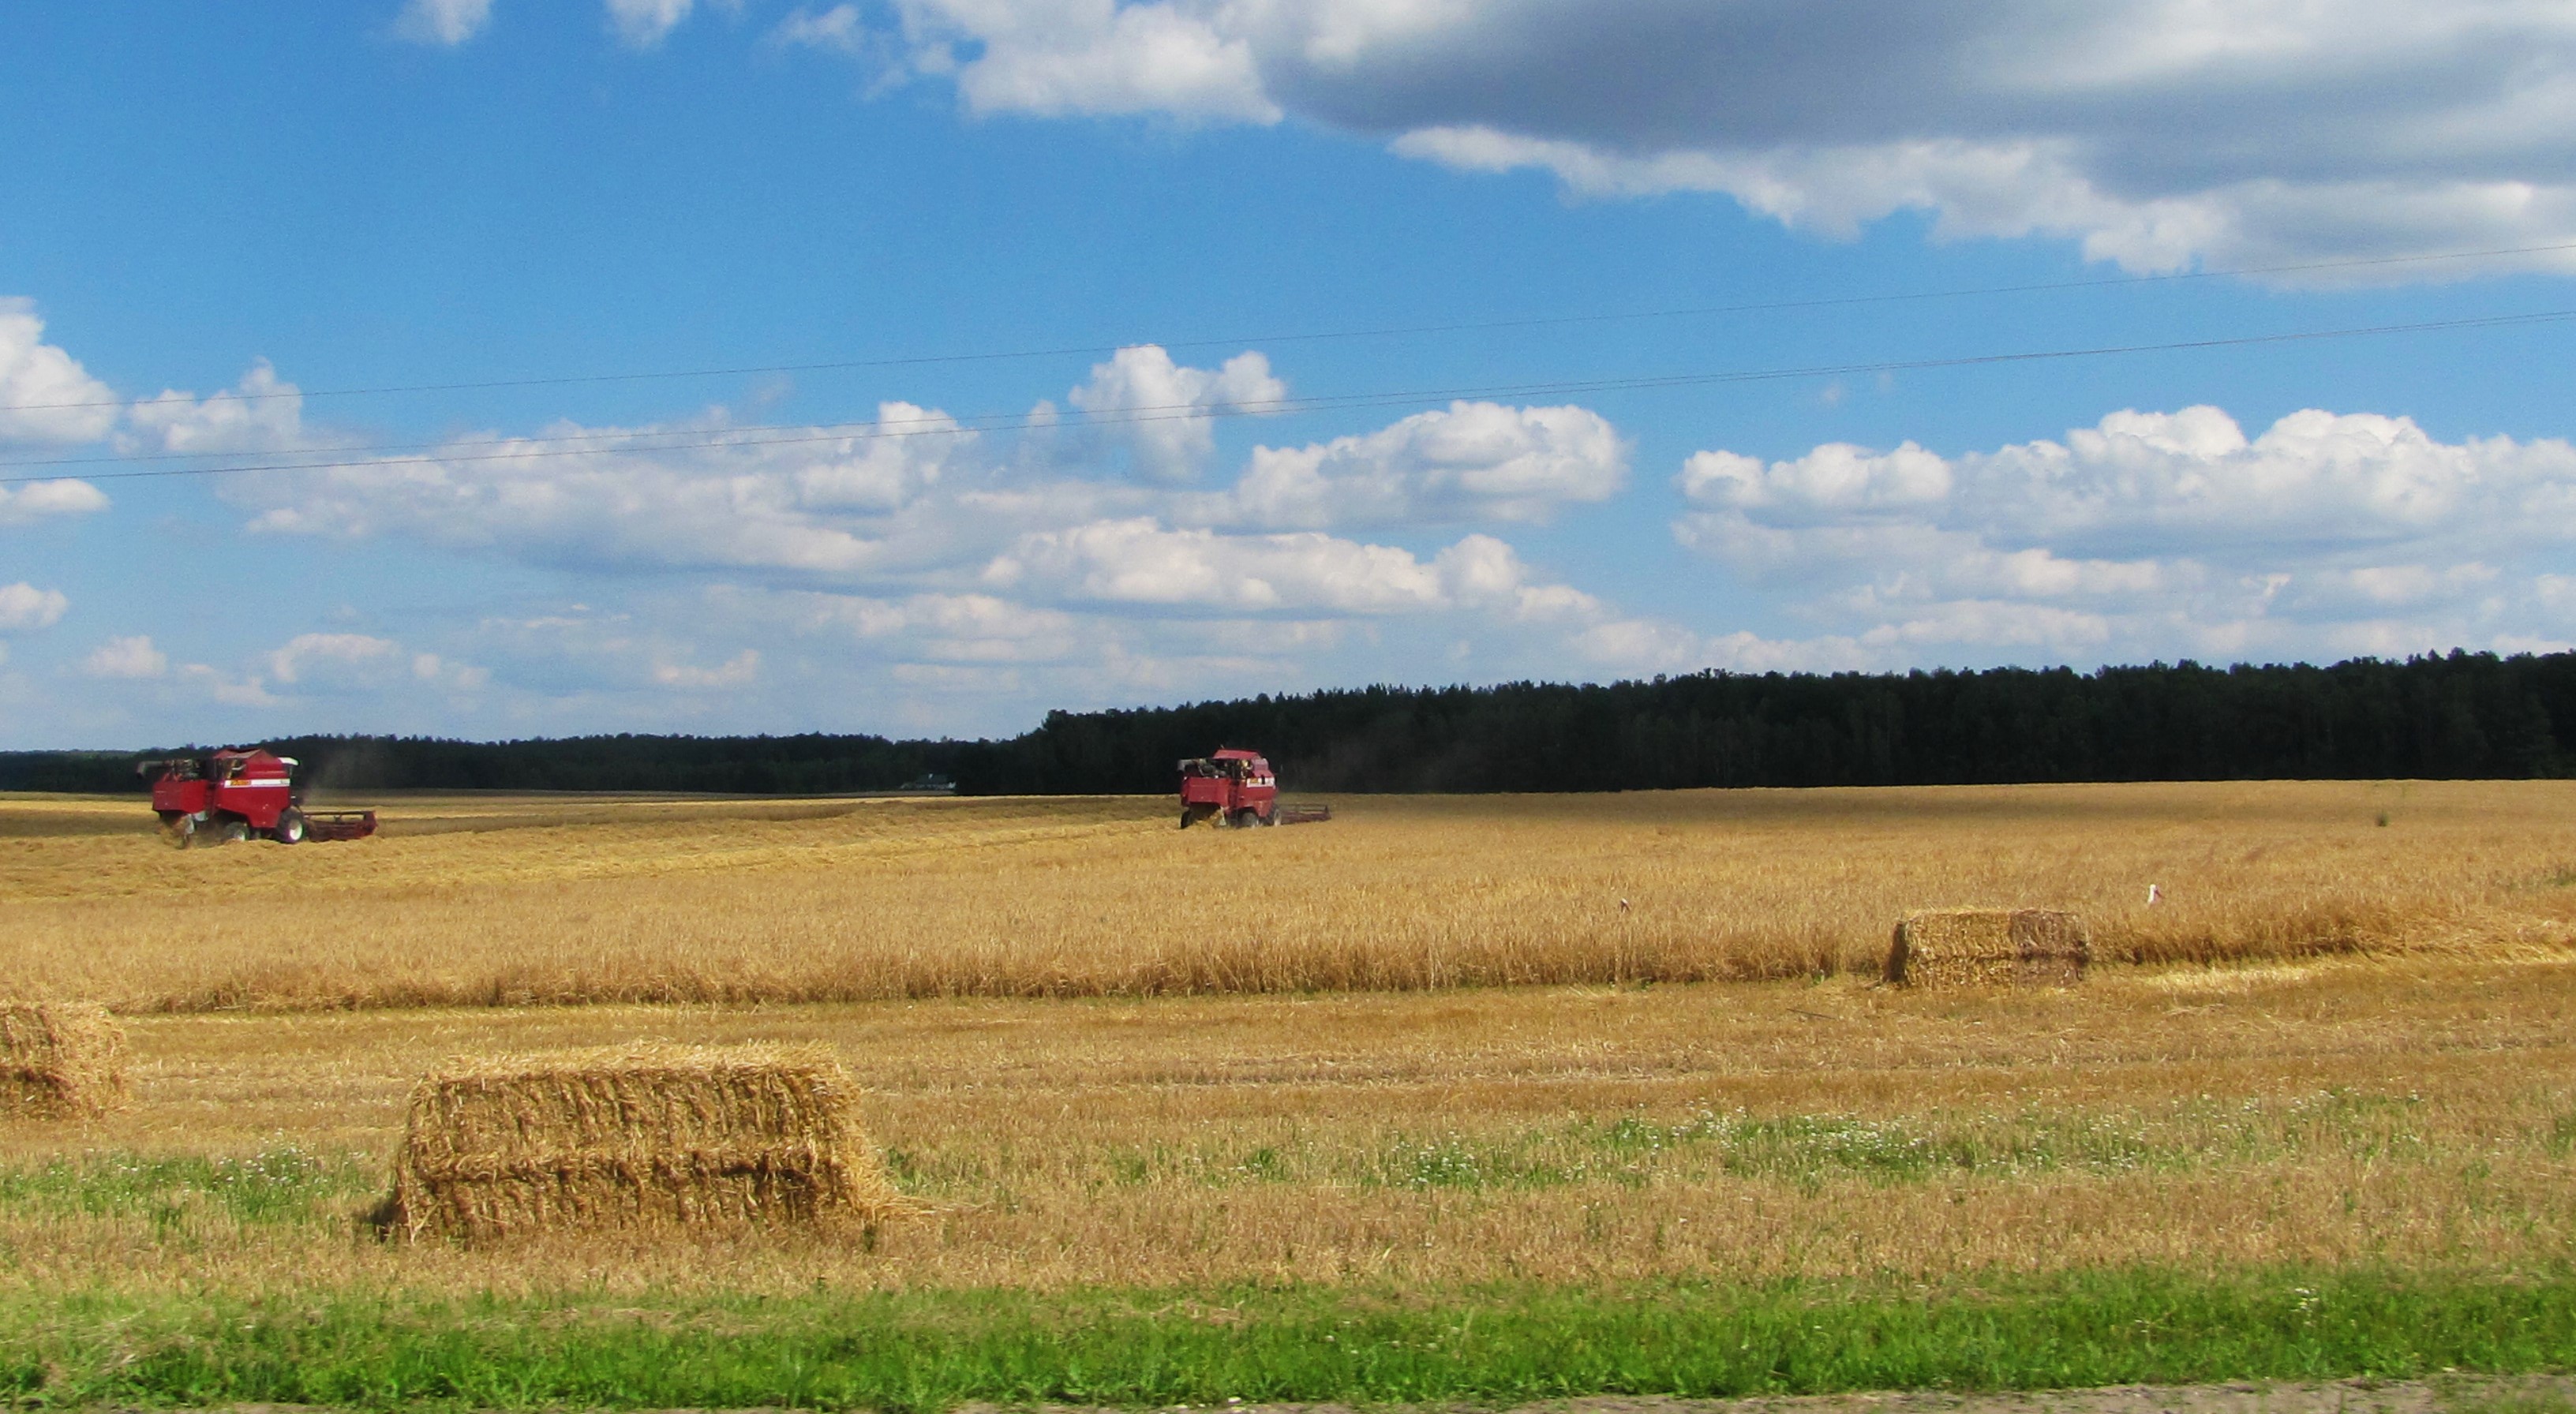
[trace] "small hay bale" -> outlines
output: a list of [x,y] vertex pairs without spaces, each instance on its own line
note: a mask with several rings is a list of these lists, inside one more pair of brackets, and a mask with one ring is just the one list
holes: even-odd
[[1885,971],[1886,980],[1895,984],[1921,986],[2070,986],[2080,982],[2089,958],[2089,940],[2082,921],[2071,913],[2037,909],[1948,909],[1919,911],[1908,915],[1895,929]]
[[0,1002],[0,1114],[42,1118],[85,1118],[119,1108],[129,1099],[123,1030],[101,1006],[84,1003],[44,1002]]
[[865,1226],[909,1210],[860,1125],[855,1084],[826,1048],[636,1046],[548,1055],[457,1060],[423,1078],[412,1093],[391,1196],[375,1218],[390,1235],[478,1240],[547,1230],[853,1222]]

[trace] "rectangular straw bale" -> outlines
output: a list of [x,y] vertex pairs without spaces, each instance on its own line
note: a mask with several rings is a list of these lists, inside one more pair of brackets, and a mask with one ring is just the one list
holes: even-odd
[[1990,985],[1995,986],[2073,985],[2081,981],[2089,956],[2089,939],[2081,920],[2071,913],[2037,909],[1944,909],[1913,912],[1896,926],[1886,966],[1887,981],[1918,986]]
[[384,1224],[401,1235],[482,1239],[545,1230],[878,1221],[905,1209],[859,1121],[856,1086],[827,1049],[817,1048],[655,1046],[453,1061],[423,1078],[413,1090]]
[[0,1114],[40,1118],[82,1118],[122,1107],[128,1097],[123,1030],[102,1007],[93,1004],[57,1002],[0,1002]]

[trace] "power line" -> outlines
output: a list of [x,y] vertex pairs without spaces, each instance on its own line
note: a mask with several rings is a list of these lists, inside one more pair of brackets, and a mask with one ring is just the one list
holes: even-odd
[[[244,402],[291,398],[333,398],[683,380],[701,378],[930,366],[1102,354],[1147,343],[1170,349],[1322,342],[1428,334],[1481,332],[1889,304],[2024,293],[2135,286],[2576,252],[2576,242],[2532,246],[2311,262],[1953,289],[1690,307],[1661,310],[1377,327],[1183,340],[1136,340],[1036,349],[620,373],[554,376],[217,395]],[[129,399],[107,399],[12,405],[15,412],[127,406]]]
[[[2576,322],[2576,308],[2517,314],[2164,342],[1786,368],[1289,398],[1211,408],[1185,404],[1136,407],[1084,415],[1085,425],[1116,425],[1196,418],[1235,417],[1471,399],[1527,398],[1944,369],[2532,325]],[[86,480],[119,480],[422,465],[600,455],[613,451],[661,452],[857,441],[995,430],[1028,430],[1053,424],[1050,419],[1029,415],[988,414],[975,419],[907,419],[897,424],[841,424],[838,430],[799,429],[797,435],[777,437],[708,437],[639,448],[557,448],[444,456],[413,456],[156,469],[98,474]],[[0,476],[0,485],[66,479],[48,476]]]

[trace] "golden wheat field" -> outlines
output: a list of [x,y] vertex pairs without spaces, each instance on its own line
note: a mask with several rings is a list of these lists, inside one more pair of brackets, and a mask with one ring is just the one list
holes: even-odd
[[[2109,975],[2074,991],[1947,993],[1874,989],[1857,980],[1266,997],[932,1001],[744,1007],[633,1006],[160,1016],[131,1020],[136,1104],[90,1125],[0,1124],[0,1289],[775,1292],[831,1287],[1152,1284],[1248,1280],[1387,1283],[1853,1275],[1912,1279],[2135,1262],[2215,1269],[2251,1262],[2373,1262],[2504,1268],[2559,1260],[2576,1237],[2575,963],[2336,959],[2302,964]],[[386,1244],[364,1234],[355,1216],[384,1191],[411,1081],[448,1057],[642,1040],[828,1045],[864,1086],[865,1122],[918,1213],[860,1239],[779,1233],[678,1238],[575,1232],[480,1248]]]
[[[1176,831],[1161,800],[803,802],[413,799],[368,843],[172,851],[131,801],[0,801],[0,962],[12,993],[107,1000],[127,1027],[133,1104],[90,1122],[0,1121],[0,1289],[618,1291],[1302,1281],[1610,1280],[1671,1275],[1919,1277],[2116,1263],[2395,1262],[2502,1268],[2562,1258],[2576,1234],[2576,786],[2532,784],[2262,784],[1338,801],[1330,824],[1251,832]],[[376,1242],[357,1219],[385,1190],[412,1081],[450,1059],[643,1042],[823,1045],[863,1086],[865,1124],[915,1213],[866,1234],[562,1235],[478,1248]],[[2035,904],[2085,913],[2104,963],[2077,989],[1914,991],[1874,983],[1892,920],[1910,907]]]
[[122,1012],[681,1001],[839,1001],[946,996],[1104,996],[1741,980],[1874,971],[1899,914],[1926,906],[2009,904],[2073,909],[2090,920],[2098,956],[2116,963],[2216,962],[2338,954],[2557,955],[2576,931],[2576,783],[2160,785],[1645,793],[1610,796],[1346,799],[1331,823],[1256,831],[1179,830],[1161,798],[731,802],[429,798],[394,802],[379,838],[347,844],[171,850],[134,799],[0,798],[0,972],[15,989],[104,1001]]

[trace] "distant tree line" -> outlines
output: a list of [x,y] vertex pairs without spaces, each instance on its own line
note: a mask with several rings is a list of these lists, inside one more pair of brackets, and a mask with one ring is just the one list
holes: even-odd
[[[303,762],[302,779],[316,788],[831,793],[894,789],[932,775],[952,779],[961,793],[1156,793],[1172,788],[1174,761],[1230,745],[1262,749],[1292,792],[1587,791],[1725,786],[1797,786],[2267,778],[2474,778],[2576,775],[2576,655],[2453,654],[2403,660],[2213,668],[2190,663],[2116,668],[1830,675],[1705,673],[1601,685],[1510,684],[1483,688],[1368,688],[1130,710],[1050,713],[1036,730],[1004,741],[897,741],[859,734],[764,737],[608,736],[479,744],[428,738],[302,737],[263,744]],[[132,763],[176,749],[138,753],[0,752],[0,790],[139,790]]]

